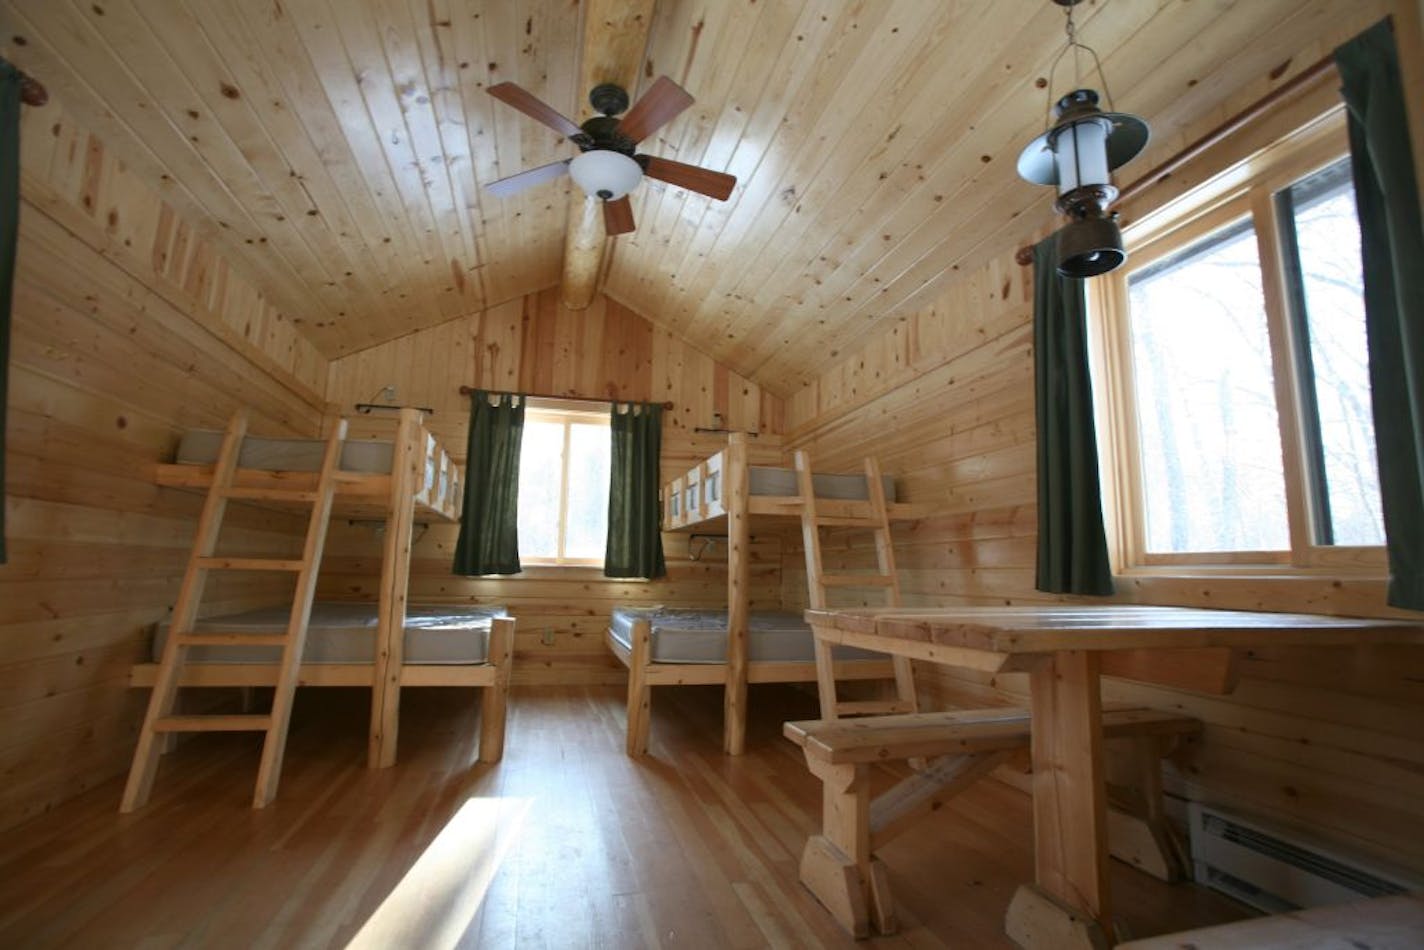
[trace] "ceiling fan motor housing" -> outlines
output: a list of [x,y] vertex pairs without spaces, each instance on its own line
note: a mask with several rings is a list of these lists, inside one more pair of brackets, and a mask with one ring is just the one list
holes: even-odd
[[626,90],[614,83],[602,83],[592,89],[589,96],[590,103],[597,112],[605,116],[615,116],[626,111],[630,101]]
[[619,132],[619,120],[611,116],[601,115],[590,118],[582,124],[581,128],[588,142],[574,140],[583,151],[600,150],[616,151],[628,156],[633,156],[636,144]]

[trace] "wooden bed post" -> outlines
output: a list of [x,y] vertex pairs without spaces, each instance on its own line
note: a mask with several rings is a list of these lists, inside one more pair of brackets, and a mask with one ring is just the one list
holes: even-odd
[[651,689],[647,676],[647,669],[651,661],[651,621],[643,617],[632,624],[627,704],[626,753],[630,756],[641,756],[647,753],[650,724]]
[[733,755],[743,754],[745,744],[748,661],[748,624],[750,591],[749,472],[746,434],[733,432],[729,437],[723,476],[728,539],[728,621],[727,664],[724,697],[724,752]]
[[506,617],[493,619],[488,641],[487,661],[494,669],[494,681],[482,688],[478,760],[487,763],[498,762],[502,757],[505,736],[506,714],[514,640],[515,620]]
[[421,414],[417,409],[404,408],[400,411],[397,434],[393,447],[390,500],[388,504],[380,586],[368,761],[370,768],[384,768],[393,765],[396,757],[401,673],[403,664],[404,628],[408,592],[415,495],[421,482],[423,459],[421,448]]

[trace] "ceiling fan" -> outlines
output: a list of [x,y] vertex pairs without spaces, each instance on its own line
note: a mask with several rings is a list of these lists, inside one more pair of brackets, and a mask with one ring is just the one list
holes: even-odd
[[635,153],[635,146],[689,107],[695,101],[685,90],[665,76],[659,77],[630,110],[627,92],[615,84],[599,84],[588,96],[597,114],[579,126],[519,85],[508,81],[488,88],[489,94],[569,138],[581,151],[581,155],[532,169],[484,185],[495,196],[506,197],[533,185],[557,178],[567,172],[589,196],[602,199],[606,233],[612,235],[627,233],[636,229],[628,193],[639,184],[644,175],[721,200],[726,200],[737,183],[735,176],[655,156]]

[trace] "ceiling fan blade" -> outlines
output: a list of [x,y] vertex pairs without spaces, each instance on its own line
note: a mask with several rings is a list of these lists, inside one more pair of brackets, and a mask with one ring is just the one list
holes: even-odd
[[638,156],[644,162],[644,175],[703,194],[718,200],[727,200],[737,183],[735,176],[688,164],[653,156]]
[[618,132],[636,144],[666,124],[691,105],[695,100],[676,83],[665,76],[660,76],[645,93],[620,120]]
[[618,199],[611,201],[604,201],[603,208],[605,227],[606,233],[610,236],[632,232],[636,229],[630,199],[626,195]]
[[570,160],[562,160],[522,172],[484,185],[486,190],[498,197],[508,197],[534,185],[557,178],[567,172]]
[[526,90],[512,82],[505,82],[486,88],[489,94],[567,137],[579,135],[583,132],[578,125]]

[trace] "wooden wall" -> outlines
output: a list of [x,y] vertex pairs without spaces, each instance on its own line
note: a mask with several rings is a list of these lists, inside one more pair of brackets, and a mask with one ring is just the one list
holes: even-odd
[[[146,693],[127,689],[128,665],[146,656],[150,627],[169,613],[185,563],[202,497],[154,485],[153,464],[170,456],[183,427],[221,427],[237,405],[253,406],[256,431],[313,435],[321,425],[326,365],[256,290],[228,268],[201,233],[176,218],[171,208],[133,177],[99,142],[54,104],[25,111],[22,129],[22,202],[8,406],[6,512],[10,562],[0,567],[0,828],[11,826],[127,768]],[[289,517],[235,510],[223,542],[230,551],[288,550],[297,525]],[[272,598],[272,580],[248,579],[214,584],[210,608],[230,610]]]
[[[598,297],[587,311],[565,310],[555,287],[461,319],[451,321],[332,362],[327,397],[337,411],[350,415],[355,402],[376,401],[383,387],[395,386],[397,402],[434,408],[429,424],[463,465],[467,435],[468,399],[457,392],[461,385],[552,395],[674,403],[663,428],[663,470],[669,479],[725,445],[725,435],[694,433],[696,427],[721,427],[762,432],[753,442],[757,458],[778,456],[783,409],[779,400],[607,297]],[[664,534],[669,576],[650,582],[605,579],[598,568],[533,567],[515,578],[467,579],[449,573],[457,528],[437,525],[416,536],[410,595],[415,602],[507,603],[519,619],[515,660],[515,682],[621,682],[625,673],[601,642],[611,608],[617,604],[726,605],[726,544],[689,546],[687,535]],[[374,600],[380,548],[372,525],[336,525],[330,537],[320,597]],[[780,538],[766,533],[753,544],[752,599],[756,607],[776,607],[780,598]],[[379,433],[390,424],[358,416],[354,432]]]
[[[1031,324],[1031,271],[1013,264],[1013,247],[1005,246],[994,262],[963,277],[925,309],[899,322],[788,400],[786,443],[809,449],[819,469],[854,468],[866,453],[876,454],[907,500],[937,505],[940,515],[894,531],[906,601],[913,604],[1024,603],[1048,599],[1034,590],[1036,506]],[[1241,685],[1231,697],[1209,697],[1109,680],[1106,697],[1184,710],[1208,723],[1205,742],[1170,778],[1172,793],[1303,828],[1308,835],[1424,874],[1424,648],[1375,648],[1358,650],[1255,650],[1246,657]],[[1190,575],[1123,578],[1116,599],[1125,602],[1387,616],[1379,578],[1219,576]],[[994,678],[923,667],[918,672],[934,701],[952,706],[1026,701],[1026,683],[1019,675]],[[1418,20],[1404,4],[1399,34],[1409,62],[1405,80],[1416,82],[1420,74]],[[825,545],[831,564],[870,564],[865,541],[843,534]],[[783,595],[790,604],[805,590],[798,544],[786,544]],[[1315,43],[1327,50],[1361,25],[1342,22]],[[1220,112],[1227,116],[1260,94],[1255,86],[1226,99]],[[1185,141],[1205,130],[1184,128],[1167,130]]]

